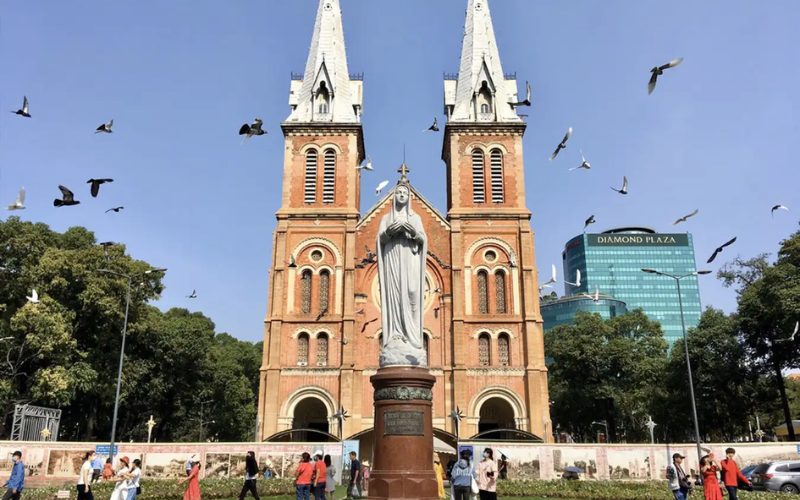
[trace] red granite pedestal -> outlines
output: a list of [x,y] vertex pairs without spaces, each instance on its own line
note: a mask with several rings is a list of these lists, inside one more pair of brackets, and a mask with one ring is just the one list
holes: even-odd
[[394,499],[438,500],[437,480],[433,470],[432,391],[435,379],[426,368],[393,366],[379,369],[370,379],[374,389],[375,422],[374,431],[374,461],[369,482],[369,499],[379,500]]

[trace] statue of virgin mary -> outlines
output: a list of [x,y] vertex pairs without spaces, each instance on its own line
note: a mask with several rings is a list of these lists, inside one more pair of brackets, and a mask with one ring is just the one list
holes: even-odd
[[427,241],[420,217],[410,207],[410,189],[406,174],[408,170],[404,164],[400,169],[401,177],[393,191],[391,211],[381,219],[377,239],[378,270],[381,300],[382,339],[380,366],[411,365],[427,365],[423,339],[423,298],[427,253]]

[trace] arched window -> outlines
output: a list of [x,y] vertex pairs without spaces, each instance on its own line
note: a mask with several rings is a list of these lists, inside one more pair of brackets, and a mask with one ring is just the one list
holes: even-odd
[[320,114],[329,114],[329,94],[326,83],[325,81],[322,81],[319,88],[316,93],[316,97],[315,98],[317,106],[317,112]]
[[316,342],[316,362],[317,366],[327,366],[328,362],[328,353],[329,339],[327,334],[322,333],[317,336]]
[[473,187],[473,203],[485,203],[485,184],[484,161],[484,155],[482,150],[475,148],[472,153],[472,165]]
[[481,106],[481,112],[482,114],[486,114],[490,113],[489,103],[482,103]]
[[327,313],[329,303],[330,283],[330,272],[327,270],[323,270],[320,272],[319,291],[319,308],[320,314]]
[[309,335],[306,333],[301,333],[297,338],[297,364],[301,366],[305,366],[308,364],[309,346]]
[[496,313],[507,313],[506,294],[506,285],[505,274],[502,270],[495,271],[495,295]]
[[335,193],[335,178],[336,154],[333,149],[327,149],[324,154],[323,179],[323,190],[322,199],[323,203],[329,204],[334,203]]
[[426,365],[429,366],[431,365],[430,355],[429,342],[429,337],[427,334],[423,334],[423,340],[424,348],[426,356]]
[[[492,94],[491,90],[488,85],[488,82],[484,80],[482,83],[477,96],[479,106],[478,106],[481,115],[488,115],[492,113]],[[488,116],[484,116],[481,118],[489,118]]]
[[488,289],[487,291],[488,283],[488,273],[484,270],[482,270],[477,273],[478,305],[478,310],[479,314],[488,314]]
[[503,333],[498,336],[498,352],[499,364],[502,366],[510,366],[510,356],[509,335]]
[[490,154],[490,166],[491,190],[491,198],[493,203],[504,203],[503,168],[503,153],[498,149],[493,149]]
[[306,154],[305,176],[304,187],[304,203],[315,203],[316,199],[317,171],[317,162],[318,154],[316,150],[311,149]]
[[490,366],[490,335],[484,333],[479,336],[478,341],[478,361],[480,366]]
[[301,273],[301,311],[304,315],[310,313],[311,309],[312,275],[311,270],[307,269]]

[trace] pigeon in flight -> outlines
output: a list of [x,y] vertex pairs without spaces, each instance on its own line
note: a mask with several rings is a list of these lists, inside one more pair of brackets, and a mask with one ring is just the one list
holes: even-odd
[[568,169],[571,171],[579,169],[584,169],[588,170],[592,168],[590,163],[585,157],[581,150],[580,152],[582,160],[581,164],[579,166]]
[[366,244],[365,246],[366,256],[362,261],[363,264],[366,264],[375,262],[377,258],[377,254],[370,249]]
[[682,222],[686,222],[689,218],[694,216],[698,214],[699,213],[699,209],[695,209],[695,210],[688,214],[682,217],[681,217],[674,222],[673,221],[673,225],[676,225]]
[[288,264],[288,268],[296,268],[297,266],[296,261],[294,255],[291,255],[290,253],[290,260]]
[[197,298],[197,295],[196,290],[193,289],[192,293],[191,294],[186,296],[188,298],[192,299]]
[[101,125],[97,127],[95,133],[113,133],[112,129],[114,120],[112,118],[110,121]]
[[581,286],[581,273],[579,268],[577,271],[576,269],[576,280],[574,283],[572,282],[565,281],[565,285],[566,284],[576,287],[576,288]]
[[652,74],[650,79],[648,83],[648,94],[652,94],[655,88],[658,76],[663,74],[664,70],[674,67],[680,64],[683,60],[683,58],[677,58],[663,65],[654,67],[650,71]]
[[771,215],[775,216],[774,215],[774,212],[777,210],[782,210],[789,211],[789,208],[783,205],[779,204],[774,206],[771,209]]
[[597,286],[594,295],[584,293],[582,296],[591,299],[595,302],[599,302],[599,289]]
[[434,117],[433,123],[425,130],[423,131],[428,131],[437,132],[440,130],[438,125],[438,121],[436,117]]
[[28,98],[24,95],[22,108],[16,111],[12,111],[12,113],[16,114],[21,116],[30,118]]
[[778,342],[786,341],[790,341],[793,342],[796,336],[800,330],[800,321],[798,321],[795,326],[793,332],[791,336],[783,339],[778,340]]
[[327,314],[327,308],[323,308],[319,313],[316,318],[316,321],[318,321],[324,316]]
[[557,272],[556,267],[553,263],[551,266],[551,276],[549,280],[542,285],[543,287],[547,287],[557,282]]
[[561,150],[566,148],[567,143],[571,136],[573,131],[572,127],[569,127],[563,139],[558,145],[552,154],[550,158],[551,161],[557,157]]
[[35,304],[39,304],[40,302],[39,297],[37,291],[33,288],[31,296],[26,296],[27,301],[30,303]]
[[125,206],[117,206],[119,207],[114,207],[109,209],[104,212],[106,213],[112,212],[118,213],[125,208],[123,207]]
[[512,268],[516,268],[518,265],[517,259],[517,255],[512,249],[509,254],[509,266]]
[[56,207],[67,206],[71,206],[75,205],[80,204],[80,201],[74,199],[74,195],[73,192],[63,185],[59,185],[58,187],[62,194],[62,199],[55,198],[53,204]]
[[357,170],[361,170],[361,169],[369,171],[373,171],[373,166],[370,158],[368,156],[366,163],[363,165],[357,165],[356,168]]
[[100,185],[113,182],[113,179],[107,178],[96,179],[92,178],[87,181],[91,185],[90,189],[92,197],[98,197]]
[[526,81],[526,98],[522,101],[514,103],[510,103],[513,109],[514,108],[518,106],[531,106],[531,87],[528,81]]
[[712,263],[717,256],[717,255],[723,251],[723,249],[731,245],[735,242],[737,238],[735,237],[720,246],[716,248],[711,256],[707,261],[707,263]]
[[239,135],[244,135],[246,140],[254,136],[259,136],[268,133],[262,129],[263,120],[259,118],[255,118],[253,124],[248,124],[246,123],[241,126],[239,130]]
[[609,187],[613,190],[623,195],[624,195],[628,194],[628,181],[626,176],[623,176],[623,185],[621,189],[617,189],[613,187]]
[[592,215],[590,217],[585,220],[584,231],[585,231],[587,227],[591,224],[597,223],[596,222],[595,217],[596,216]]
[[23,186],[19,191],[18,195],[14,203],[8,206],[8,210],[20,210],[26,208],[24,204],[25,200],[26,192]]
[[376,188],[376,196],[379,196],[381,192],[389,183],[388,179],[383,181],[381,181]]

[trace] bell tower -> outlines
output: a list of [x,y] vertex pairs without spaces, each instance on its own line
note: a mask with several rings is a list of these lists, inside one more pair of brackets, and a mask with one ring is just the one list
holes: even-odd
[[[258,417],[258,439],[264,439],[280,431],[303,427],[336,434],[338,423],[332,417],[342,396],[338,377],[330,376],[342,366],[344,339],[353,328],[355,230],[360,208],[360,165],[364,158],[363,130],[360,121],[362,109],[362,76],[349,74],[339,0],[320,0],[304,74],[292,76],[289,97],[290,115],[281,125],[285,143],[283,167],[283,194],[273,238],[273,259],[269,275],[269,295],[264,327],[264,347],[260,378]],[[315,386],[314,397],[299,396],[298,387]],[[320,437],[306,436],[310,441]]]
[[[447,213],[451,226],[451,240],[453,303],[453,405],[468,411],[462,423],[461,435],[472,435],[482,431],[481,414],[491,412],[508,414],[496,425],[529,431],[547,441],[552,439],[546,369],[544,361],[543,330],[539,306],[538,281],[530,210],[526,207],[522,139],[527,126],[519,115],[516,76],[504,73],[494,32],[488,0],[468,0],[458,75],[444,75],[444,111],[447,118],[442,155],[447,174]],[[487,376],[504,381],[495,391],[484,390]]]

